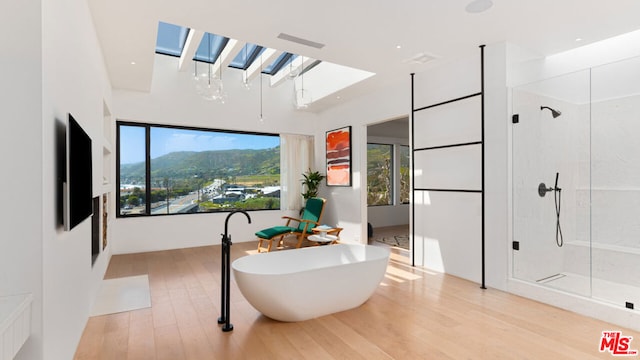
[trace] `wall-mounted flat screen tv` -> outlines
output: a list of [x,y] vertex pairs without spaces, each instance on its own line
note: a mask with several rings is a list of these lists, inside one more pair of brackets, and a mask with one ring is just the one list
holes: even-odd
[[68,117],[66,144],[66,157],[67,155],[66,181],[63,185],[63,206],[64,224],[65,230],[69,231],[93,214],[92,203],[93,192],[92,185],[92,140],[70,113]]

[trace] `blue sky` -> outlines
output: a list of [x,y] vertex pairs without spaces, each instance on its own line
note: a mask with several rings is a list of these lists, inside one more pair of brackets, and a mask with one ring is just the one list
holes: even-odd
[[[151,128],[151,159],[176,151],[193,151],[198,152],[212,150],[245,149],[266,149],[278,146],[280,142],[279,136],[267,136],[191,130],[166,128]],[[120,159],[122,164],[134,163],[144,161],[145,145],[144,146],[145,132],[143,127],[120,126]]]

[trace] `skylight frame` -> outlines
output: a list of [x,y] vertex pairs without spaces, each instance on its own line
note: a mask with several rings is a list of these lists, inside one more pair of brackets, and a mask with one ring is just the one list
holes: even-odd
[[[234,58],[228,66],[232,68],[243,70],[247,70],[251,65],[262,53],[266,48],[255,44],[247,43],[243,48]],[[246,57],[243,62],[243,57],[245,54],[246,50]],[[250,49],[247,47],[251,47]]]
[[217,60],[224,49],[227,45],[230,39],[219,35],[206,32],[202,37],[202,39],[194,55],[193,60],[207,63],[214,64]]
[[284,52],[274,61],[263,70],[262,73],[268,75],[274,75],[280,71],[284,67],[292,62],[298,55],[286,52]]

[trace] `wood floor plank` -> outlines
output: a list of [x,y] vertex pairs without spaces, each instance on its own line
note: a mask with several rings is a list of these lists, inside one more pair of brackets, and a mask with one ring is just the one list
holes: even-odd
[[131,317],[129,331],[128,353],[127,359],[144,360],[157,358],[155,348],[155,339],[152,314],[151,309],[144,309],[140,310],[131,311]]
[[79,360],[92,359],[97,359],[103,346],[104,336],[104,330],[106,322],[106,316],[90,317],[84,331],[75,355],[75,359]]
[[349,325],[336,319],[334,316],[327,316],[316,319],[321,325],[338,336],[347,344],[361,355],[368,359],[393,359],[375,343],[364,337],[355,329]]
[[155,327],[154,331],[156,351],[157,357],[158,360],[182,360],[186,359],[182,342],[182,339],[178,328],[176,324],[171,324],[158,327]]
[[266,348],[272,353],[277,354],[279,359],[287,359],[294,360],[303,358],[303,356],[284,334],[286,332],[286,328],[290,328],[290,324],[286,323],[277,323],[275,322],[269,326],[262,326],[257,334],[264,343]]
[[[235,330],[223,333],[217,319],[220,315],[220,246],[206,246],[196,248],[113,256],[105,278],[111,278],[147,274],[149,278],[152,308],[90,318],[78,346],[74,360],[113,359],[350,359],[610,359],[612,354],[597,351],[603,330],[621,330],[625,336],[633,336],[632,349],[640,349],[640,333],[604,322],[493,289],[480,290],[478,285],[462,279],[409,265],[404,251],[393,249],[386,277],[370,299],[358,308],[298,323],[281,323],[263,316],[244,299],[232,276],[231,287],[231,320]],[[255,253],[256,243],[235,243],[231,259]]]
[[173,325],[177,324],[177,321],[174,312],[172,303],[169,301],[167,302],[153,303],[152,307],[152,311],[154,327],[157,328],[169,325]]
[[312,360],[331,359],[333,358],[328,351],[315,341],[316,340],[302,329],[299,324],[291,324],[291,329],[283,333],[283,334],[297,350],[302,356],[302,358]]
[[104,340],[99,352],[99,356],[94,359],[107,360],[116,360],[127,359],[129,356],[129,327],[121,328],[104,334]]
[[217,353],[211,344],[208,340],[204,330],[200,324],[198,323],[191,326],[179,326],[179,330],[181,337],[185,355],[185,359],[191,360],[212,359],[223,359],[223,354],[219,354],[222,356],[217,356]]
[[327,350],[331,355],[333,357],[337,359],[368,359],[356,350],[355,350],[339,336],[330,329],[322,325],[322,323],[316,320],[300,322],[300,327],[321,346]]

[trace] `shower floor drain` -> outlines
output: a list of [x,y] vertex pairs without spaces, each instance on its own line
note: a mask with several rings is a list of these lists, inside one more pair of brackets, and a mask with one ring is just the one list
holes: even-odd
[[547,283],[556,280],[566,277],[566,275],[562,274],[558,273],[560,274],[556,274],[548,277],[546,277],[535,281],[538,283]]

